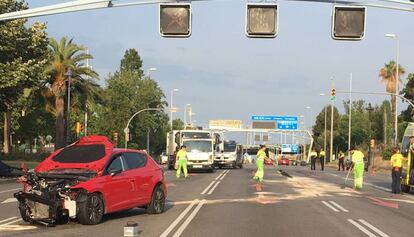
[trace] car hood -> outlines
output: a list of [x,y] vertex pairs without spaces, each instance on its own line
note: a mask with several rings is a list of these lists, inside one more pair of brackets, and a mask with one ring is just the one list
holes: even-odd
[[70,169],[84,169],[99,172],[103,170],[109,159],[113,151],[114,147],[111,141],[106,136],[87,136],[66,147],[56,151],[50,155],[34,169],[36,173],[43,173],[51,170]]

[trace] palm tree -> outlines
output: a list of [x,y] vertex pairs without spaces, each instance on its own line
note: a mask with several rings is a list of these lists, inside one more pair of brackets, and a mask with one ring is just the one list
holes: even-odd
[[[396,62],[391,60],[390,62],[385,64],[383,68],[380,69],[379,74],[382,84],[383,82],[386,86],[386,92],[395,94],[397,93],[396,89],[397,73],[397,66]],[[392,95],[391,96],[392,117],[393,116],[395,116],[396,112],[396,96]],[[399,70],[398,77],[398,83],[402,82],[401,81],[399,77],[405,73],[405,69],[400,65],[399,66],[398,72]]]
[[50,63],[46,69],[46,72],[49,76],[46,82],[46,89],[43,93],[49,103],[51,103],[49,107],[51,112],[53,112],[56,118],[56,130],[55,149],[62,148],[65,144],[65,129],[69,121],[65,120],[65,101],[67,93],[67,88],[68,76],[65,76],[70,69],[72,73],[70,80],[71,85],[80,85],[86,83],[87,80],[82,77],[84,76],[88,76],[92,78],[98,79],[98,74],[91,69],[86,67],[83,62],[87,59],[92,59],[93,57],[89,54],[83,53],[86,49],[85,47],[72,43],[73,39],[68,40],[65,36],[59,42],[52,38],[49,41],[49,49],[51,53]]

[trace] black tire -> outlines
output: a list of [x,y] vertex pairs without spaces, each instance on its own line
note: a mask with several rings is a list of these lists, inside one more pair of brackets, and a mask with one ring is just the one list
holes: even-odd
[[157,185],[154,189],[153,194],[152,192],[151,202],[148,206],[147,211],[148,214],[160,214],[164,212],[165,207],[165,203],[166,199],[164,190],[163,189],[160,185]]
[[401,191],[405,193],[409,193],[410,191],[410,186],[408,185],[401,184]]
[[29,210],[26,204],[24,203],[20,203],[19,206],[19,212],[20,210],[21,217],[23,221],[31,223],[32,221],[29,216]]
[[210,168],[208,171],[209,173],[213,173],[214,171],[214,167]]
[[237,166],[241,169],[243,169],[243,163],[241,163]]
[[78,219],[79,223],[83,224],[84,225],[95,225],[100,223],[103,217],[104,213],[104,204],[101,196],[97,193],[90,193],[87,198],[86,201],[82,202],[79,203],[79,208]]

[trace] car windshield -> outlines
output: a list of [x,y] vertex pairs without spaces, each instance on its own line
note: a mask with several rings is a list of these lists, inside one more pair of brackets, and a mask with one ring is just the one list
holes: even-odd
[[52,158],[52,160],[57,162],[64,163],[88,163],[96,161],[102,159],[105,155],[105,146],[102,144],[95,144],[93,145],[75,145],[66,147],[63,149],[56,155]]
[[224,146],[224,152],[234,152],[236,149],[236,144],[234,143],[225,143]]
[[185,141],[184,144],[185,145],[188,152],[211,152],[212,150],[212,142],[210,141],[199,141],[193,140],[195,141]]

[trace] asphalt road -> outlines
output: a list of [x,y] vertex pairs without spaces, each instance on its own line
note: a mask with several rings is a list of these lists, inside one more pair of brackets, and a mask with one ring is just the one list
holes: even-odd
[[319,236],[353,236],[402,236],[414,236],[414,194],[394,195],[389,192],[390,177],[381,175],[372,176],[366,172],[364,189],[359,192],[352,190],[352,180],[348,180],[346,188],[344,184],[346,173],[330,169],[323,171],[310,171],[308,167],[282,167],[291,177],[284,176],[273,167],[265,167],[265,184],[259,185],[252,181],[252,174],[255,170],[254,165],[246,165],[244,169],[220,169],[213,173],[192,173],[189,179],[176,179],[173,172],[168,171],[166,175],[169,189],[167,211],[159,215],[149,215],[142,209],[134,209],[105,216],[104,223],[94,226],[86,226],[76,223],[71,223],[54,227],[26,224],[21,221],[17,209],[17,204],[11,196],[19,188],[20,184],[0,182],[0,236],[123,236],[123,228],[129,220],[138,223],[140,232],[139,236],[209,236]]

